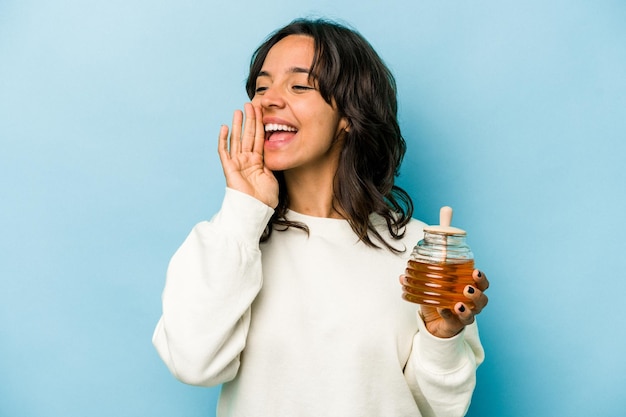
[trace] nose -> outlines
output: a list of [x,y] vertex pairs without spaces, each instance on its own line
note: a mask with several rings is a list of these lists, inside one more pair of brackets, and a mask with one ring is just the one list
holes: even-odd
[[285,104],[285,99],[278,86],[269,86],[262,92],[264,93],[257,95],[260,99],[260,104],[262,107],[267,109],[272,108],[282,108]]

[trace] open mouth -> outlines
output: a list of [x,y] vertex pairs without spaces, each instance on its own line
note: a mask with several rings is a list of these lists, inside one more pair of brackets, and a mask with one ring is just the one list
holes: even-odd
[[280,141],[289,139],[293,137],[298,130],[295,127],[283,124],[270,123],[265,125],[265,141]]

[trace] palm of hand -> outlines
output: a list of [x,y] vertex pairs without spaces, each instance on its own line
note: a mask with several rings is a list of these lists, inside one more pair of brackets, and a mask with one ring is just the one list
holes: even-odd
[[223,167],[228,187],[241,191],[254,197],[273,208],[277,207],[278,201],[279,186],[277,180],[271,171],[264,166],[262,154],[252,152],[241,152],[235,157],[230,159]]
[[259,200],[274,209],[278,204],[279,185],[273,173],[264,165],[263,156],[265,136],[261,109],[247,102],[244,107],[246,114],[245,126],[242,133],[243,113],[239,110],[235,112],[229,142],[228,127],[222,126],[220,131],[218,152],[228,187],[245,193]]
[[445,338],[453,337],[461,331],[464,327],[464,325],[457,316],[448,309],[439,309],[435,307],[421,306],[421,314],[427,329],[430,333],[438,337]]

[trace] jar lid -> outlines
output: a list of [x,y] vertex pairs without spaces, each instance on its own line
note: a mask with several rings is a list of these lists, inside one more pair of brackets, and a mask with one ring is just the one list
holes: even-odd
[[445,206],[440,209],[440,224],[436,225],[428,226],[424,227],[424,231],[430,233],[450,235],[466,235],[466,231],[455,227],[450,227],[453,212],[452,208],[448,206]]

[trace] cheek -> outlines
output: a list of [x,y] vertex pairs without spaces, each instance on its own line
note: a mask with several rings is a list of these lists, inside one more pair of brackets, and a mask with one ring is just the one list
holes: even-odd
[[318,105],[317,110],[312,116],[312,120],[314,120],[317,128],[328,133],[334,133],[340,129],[340,119],[338,112],[333,109],[324,102],[324,105]]
[[328,134],[335,136],[339,135],[344,129],[345,125],[342,120],[336,112],[328,112],[326,115],[326,123],[324,124],[324,128]]

